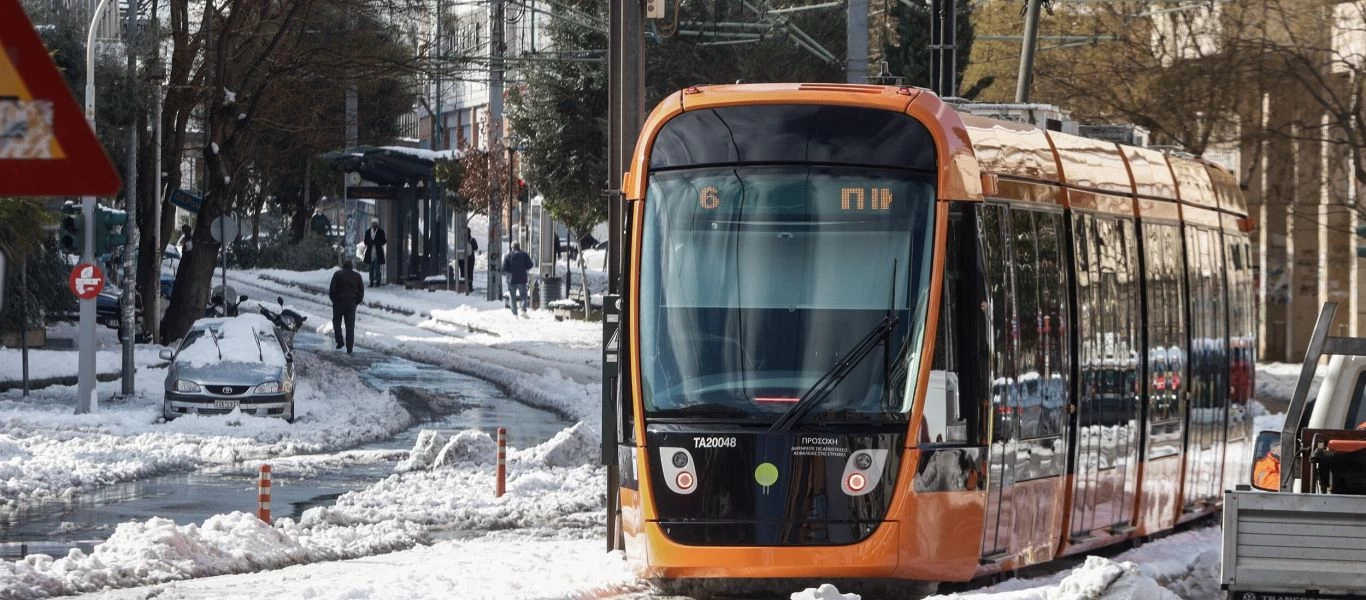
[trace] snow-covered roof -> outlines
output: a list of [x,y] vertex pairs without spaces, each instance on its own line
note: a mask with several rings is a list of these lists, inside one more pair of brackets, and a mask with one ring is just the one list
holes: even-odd
[[462,157],[464,153],[458,149],[453,149],[437,151],[423,149],[398,146],[384,146],[379,149],[386,151],[432,161],[440,160],[457,159]]
[[220,362],[261,363],[283,367],[287,364],[285,355],[277,340],[273,324],[260,314],[243,314],[232,318],[209,318],[197,320],[191,331],[205,331],[187,347],[182,349],[176,357],[176,363],[194,367],[201,367]]

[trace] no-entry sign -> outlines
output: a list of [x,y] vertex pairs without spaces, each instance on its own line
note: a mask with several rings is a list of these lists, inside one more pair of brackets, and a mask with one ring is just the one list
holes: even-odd
[[75,266],[69,276],[69,288],[80,300],[89,300],[97,297],[104,287],[105,283],[105,277],[101,269],[95,265],[87,263],[82,263]]

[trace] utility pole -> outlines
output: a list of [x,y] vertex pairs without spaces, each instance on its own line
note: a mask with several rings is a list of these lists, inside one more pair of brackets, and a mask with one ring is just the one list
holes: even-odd
[[435,79],[435,95],[436,109],[433,117],[432,134],[433,138],[432,150],[445,150],[442,132],[444,123],[443,109],[443,96],[441,71],[444,67],[445,52],[443,40],[443,22],[445,18],[444,0],[437,0],[437,13],[436,36],[434,42],[436,60],[443,63],[437,65]]
[[[358,146],[358,85],[354,76],[348,75],[345,96],[345,146],[348,151]],[[342,221],[345,228],[345,258],[349,258],[355,255],[355,237],[357,209],[357,204],[355,199],[349,197],[349,193],[346,188],[350,185],[350,172],[344,175],[343,187],[343,206],[346,214]],[[345,24],[348,31],[354,30],[355,26],[354,8],[348,4],[345,16]]]
[[160,236],[164,187],[162,160],[162,121],[165,86],[161,79],[159,50],[157,60],[159,78],[154,92],[155,100],[153,117],[155,132],[153,171],[155,180],[154,190],[153,217],[150,221],[153,225],[151,233],[152,239],[153,256],[158,258],[158,264],[152,265],[155,291],[149,294],[150,302],[144,301],[144,311],[149,337],[155,343],[160,340],[161,294],[160,274],[161,270],[160,258],[163,254],[164,246]]
[[1016,103],[1025,103],[1029,101],[1030,88],[1032,81],[1032,72],[1035,52],[1037,44],[1037,34],[1041,0],[1027,0],[1026,17],[1022,46],[1022,51],[1015,98]]
[[867,84],[868,72],[869,38],[869,0],[848,0],[848,13],[846,25],[846,44],[847,50],[846,83],[857,84]]
[[956,69],[957,65],[956,30],[956,0],[931,0],[931,57],[930,64],[932,89],[941,97],[952,97],[957,95]]
[[[80,414],[89,413],[98,409],[95,394],[95,299],[79,300],[78,367],[78,386],[75,413]],[[93,134],[96,130],[95,111],[94,58],[95,35],[109,1],[101,0],[93,13],[87,36],[86,56],[85,115]],[[96,202],[94,196],[82,196],[83,239],[82,262],[93,264],[95,209]]]
[[486,299],[491,301],[502,299],[501,279],[502,219],[503,206],[499,181],[502,170],[502,153],[499,149],[502,138],[504,61],[504,0],[491,0],[489,12],[490,24],[490,77],[488,97],[489,115],[489,134],[488,138],[489,156],[488,176],[490,197],[489,216],[488,281]]
[[[625,190],[621,189],[623,176],[629,168],[632,153],[644,119],[644,17],[640,0],[609,1],[609,135],[607,189],[609,205],[608,298],[620,298],[623,291]],[[607,468],[607,547],[609,551],[621,547],[622,536],[615,524],[620,510],[617,499],[620,477],[618,462],[618,446],[620,439],[618,408],[620,397],[619,357],[627,354],[605,347],[602,405],[601,463]],[[617,307],[604,307],[604,328],[615,327],[620,323],[611,323],[606,315],[616,312],[615,317],[621,318]]]
[[[136,260],[138,251],[137,200],[136,194],[137,184],[138,118],[135,116],[129,128],[128,138],[127,175],[125,179],[125,208],[127,215],[123,264],[122,312],[121,317],[122,345],[121,393],[124,397],[134,394],[135,363],[134,358],[134,346],[137,330],[135,317],[137,290]],[[126,30],[124,47],[126,52],[129,91],[134,107],[138,105],[137,86],[137,64],[135,46],[138,25],[136,0],[127,0]]]

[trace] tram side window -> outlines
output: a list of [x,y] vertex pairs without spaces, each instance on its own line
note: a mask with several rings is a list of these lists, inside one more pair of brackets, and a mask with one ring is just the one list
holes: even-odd
[[1006,241],[1010,239],[1010,223],[1005,208],[997,205],[982,206],[981,232],[987,272],[988,289],[990,301],[992,341],[991,350],[990,394],[992,411],[992,442],[1008,440],[1016,437],[1013,409],[1018,404],[1011,399],[1014,377],[1013,350],[1012,311],[1010,299],[1010,262]]
[[1077,404],[1082,409],[1079,425],[1083,427],[1091,425],[1094,418],[1093,405],[1098,386],[1096,369],[1097,351],[1095,340],[1100,313],[1096,296],[1096,248],[1093,235],[1094,217],[1087,215],[1079,215],[1074,218],[1074,242],[1078,313],[1077,320],[1079,376]]
[[1012,240],[1014,257],[1012,261],[1014,289],[1011,297],[1014,301],[1016,312],[1012,321],[1017,330],[1018,349],[1016,355],[1016,367],[1017,379],[1015,385],[1018,402],[1016,408],[1020,421],[1020,435],[1023,439],[1040,437],[1040,421],[1043,413],[1040,373],[1039,339],[1042,327],[1042,316],[1039,311],[1038,292],[1037,233],[1035,225],[1035,215],[1032,211],[1012,209]]
[[1226,426],[1230,406],[1228,358],[1227,354],[1228,336],[1229,303],[1226,296],[1227,284],[1224,275],[1226,268],[1224,264],[1223,236],[1216,231],[1206,231],[1205,235],[1209,250],[1208,255],[1212,272],[1211,276],[1213,319],[1211,325],[1211,347],[1212,353],[1210,366],[1214,407],[1212,427],[1216,444],[1222,445],[1227,440],[1228,430]]
[[1245,292],[1248,280],[1247,273],[1250,267],[1245,261],[1242,242],[1234,235],[1223,235],[1228,306],[1228,313],[1225,351],[1228,368],[1224,371],[1230,380],[1222,389],[1231,390],[1227,401],[1229,413],[1227,431],[1229,440],[1246,439],[1246,423],[1250,416],[1247,410],[1248,397],[1243,393],[1249,377],[1247,373],[1249,366],[1246,360],[1244,333],[1244,324],[1250,311],[1246,301]]
[[1187,228],[1187,273],[1190,291],[1189,297],[1190,331],[1190,389],[1192,401],[1191,414],[1193,447],[1208,449],[1213,446],[1214,383],[1211,379],[1213,352],[1213,326],[1214,302],[1212,285],[1211,260],[1208,249],[1206,231],[1194,228]]
[[1141,397],[1139,388],[1140,340],[1141,317],[1139,299],[1139,268],[1136,224],[1132,219],[1122,219],[1118,223],[1123,242],[1122,248],[1124,267],[1120,277],[1121,281],[1120,301],[1124,318],[1122,326],[1123,345],[1125,349],[1119,358],[1124,372],[1122,393],[1128,406],[1130,418],[1135,419],[1139,418]]
[[1062,215],[1057,213],[1036,213],[1035,218],[1037,230],[1039,309],[1041,376],[1042,412],[1039,423],[1039,434],[1043,436],[1060,436],[1065,429],[1066,407],[1071,358],[1067,329],[1069,324],[1066,291],[1068,287],[1061,242],[1064,238]]
[[978,365],[985,365],[985,314],[977,308],[984,299],[983,277],[973,205],[962,204],[951,207],[946,239],[946,252],[939,324],[919,436],[920,443],[974,444],[985,438],[980,411],[985,407],[986,371]]

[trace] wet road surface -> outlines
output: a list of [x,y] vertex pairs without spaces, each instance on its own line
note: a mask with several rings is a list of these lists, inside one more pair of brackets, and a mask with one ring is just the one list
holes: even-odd
[[[306,469],[281,469],[274,478],[272,489],[273,516],[298,518],[309,507],[330,505],[340,494],[365,487],[391,474],[396,463],[404,457],[422,429],[479,429],[492,432],[499,426],[507,427],[510,447],[525,448],[545,441],[570,424],[559,415],[512,401],[489,381],[359,348],[351,355],[333,350],[327,338],[301,331],[294,342],[297,349],[316,353],[326,360],[358,369],[367,385],[379,390],[389,390],[422,421],[393,437],[330,455],[338,458]],[[198,523],[217,513],[255,510],[256,472],[246,465],[214,467],[190,473],[178,473],[113,485],[65,500],[0,511],[0,558],[15,559],[34,552],[63,556],[70,547],[87,549],[108,537],[119,523],[161,516],[181,524]],[[430,414],[428,406],[458,407],[453,414]]]

